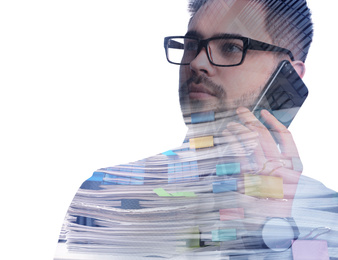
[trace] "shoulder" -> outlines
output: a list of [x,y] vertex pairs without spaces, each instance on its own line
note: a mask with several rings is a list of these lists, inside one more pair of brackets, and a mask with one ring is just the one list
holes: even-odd
[[334,191],[328,188],[322,183],[319,181],[309,177],[302,175],[299,181],[296,195],[296,199],[301,198],[305,198],[326,197],[333,196],[337,198],[337,192]]
[[334,213],[338,213],[338,193],[328,188],[322,183],[316,180],[306,176],[301,176],[299,181],[295,198],[293,204],[293,215],[304,214],[304,212],[308,212],[311,216],[312,213],[322,216],[326,215],[329,212]]

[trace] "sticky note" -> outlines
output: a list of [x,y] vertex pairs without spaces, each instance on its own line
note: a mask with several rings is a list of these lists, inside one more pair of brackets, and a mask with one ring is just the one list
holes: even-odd
[[193,138],[189,139],[190,147],[190,149],[195,149],[202,148],[213,147],[214,145],[214,143],[213,136],[205,136],[207,137],[203,137]]
[[192,197],[196,197],[196,194],[193,192],[187,192],[185,191],[172,193],[168,193],[165,189],[161,188],[158,188],[153,190],[158,196],[163,197]]
[[133,185],[143,185],[144,183],[144,177],[131,177],[130,180],[130,184]]
[[240,219],[244,219],[244,209],[242,208],[229,208],[227,209],[221,209],[219,210],[220,214],[220,220],[222,221],[226,221]]
[[103,181],[104,176],[105,178],[105,173],[99,172],[94,172],[92,176],[88,179],[86,180],[89,181]]
[[191,170],[196,170],[197,172],[198,168],[198,164],[197,161],[191,161],[190,164]]
[[186,246],[191,248],[195,248],[200,247],[200,232],[198,227],[194,227],[189,230],[188,233],[188,237],[189,237],[186,241]]
[[106,176],[104,178],[104,184],[107,185],[115,185],[119,183],[117,183],[118,181],[118,176],[110,174],[106,174]]
[[237,239],[237,236],[236,229],[220,229],[218,230],[212,230],[212,241],[215,242],[219,242],[235,240]]
[[292,245],[292,249],[293,259],[296,260],[329,260],[328,248],[327,241],[323,240],[295,240]]
[[206,122],[210,122],[215,120],[215,115],[214,111],[209,111],[207,112],[203,112],[195,113],[191,114],[191,123],[193,124]]
[[170,183],[181,182],[194,181],[199,180],[199,176],[198,175],[192,176],[184,176],[184,172],[189,171],[196,171],[198,170],[198,166],[196,161],[191,161],[193,162],[186,162],[180,163],[168,164],[168,182]]
[[174,192],[176,193],[171,193],[172,196],[179,197],[196,197],[196,194],[193,192]]
[[211,185],[213,185],[213,193],[218,193],[232,191],[236,191],[237,189],[237,180],[235,179],[230,179],[232,180],[227,180],[215,182]]
[[265,198],[270,198],[281,199],[284,197],[283,190],[283,179],[280,177],[260,175],[253,175],[245,174],[244,178],[245,192],[246,195],[251,196]]
[[[132,176],[119,176],[110,174],[106,174],[104,178],[104,184],[109,185],[109,184],[128,185],[143,185],[144,183],[144,177]],[[145,171],[142,169],[139,170],[141,171],[137,173],[139,173]],[[137,171],[136,169],[132,171],[136,173],[138,172]]]
[[226,175],[239,174],[241,169],[240,168],[240,163],[229,163],[225,164],[220,164],[216,165],[216,174],[219,176]]
[[158,188],[153,190],[158,196],[163,197],[169,197],[172,195],[170,194],[166,191],[164,191],[166,190],[162,188]]
[[169,150],[167,151],[162,153],[163,155],[170,156],[177,156],[177,154],[171,150]]
[[95,227],[95,219],[93,218],[85,217],[81,216],[77,216],[76,221],[77,224],[86,226],[90,226]]
[[141,208],[139,202],[139,200],[137,199],[121,199],[121,208],[124,209],[139,209]]

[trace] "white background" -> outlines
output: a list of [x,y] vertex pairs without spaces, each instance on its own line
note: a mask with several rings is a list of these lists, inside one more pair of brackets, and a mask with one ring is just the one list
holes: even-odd
[[[78,187],[98,168],[136,160],[164,151],[181,144],[185,131],[179,108],[177,92],[178,80],[178,67],[167,63],[164,55],[163,36],[185,34],[188,17],[186,10],[186,0],[76,1],[72,0],[44,1],[33,0],[27,1],[0,1],[0,121],[1,212],[1,259],[52,259],[64,215]],[[337,151],[336,120],[338,86],[336,80],[337,41],[336,30],[337,21],[334,0],[308,0],[315,24],[315,38],[307,63],[307,74],[304,80],[310,91],[310,95],[291,127],[305,167],[304,174],[316,178],[332,189],[338,190],[337,171]]]

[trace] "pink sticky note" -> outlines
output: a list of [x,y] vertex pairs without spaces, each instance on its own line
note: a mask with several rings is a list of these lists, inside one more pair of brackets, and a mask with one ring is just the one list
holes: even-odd
[[323,240],[295,240],[292,245],[292,249],[293,259],[296,260],[329,260],[327,241]]
[[221,221],[225,221],[239,219],[244,219],[244,209],[242,208],[229,208],[227,209],[220,209],[220,219]]

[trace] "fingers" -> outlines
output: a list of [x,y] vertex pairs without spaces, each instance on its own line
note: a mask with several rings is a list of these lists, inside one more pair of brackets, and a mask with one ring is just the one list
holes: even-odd
[[240,120],[243,124],[245,126],[252,131],[258,133],[259,139],[260,144],[266,158],[278,158],[280,157],[280,153],[275,141],[273,137],[267,128],[255,117],[253,113],[248,110],[247,108],[241,107],[237,109],[238,115],[238,116]]
[[[259,139],[259,134],[256,132],[252,131],[246,127],[239,123],[232,122],[227,125],[227,129],[231,134],[237,138],[238,142],[243,142],[243,137],[246,136],[252,135],[252,137],[256,139],[256,140],[259,145],[260,140]],[[252,158],[252,160],[259,166],[255,167],[257,171],[258,170],[261,169],[266,160],[265,157],[264,151],[263,151],[261,146],[257,145],[255,149]]]
[[[290,170],[294,173],[296,172],[301,173],[300,166],[299,165],[295,168],[293,164],[294,159],[300,162],[297,149],[291,134],[285,126],[278,121],[275,117],[265,110],[262,111],[262,116],[267,124],[266,128],[256,117],[255,115],[246,108],[240,107],[237,111],[240,120],[242,124],[234,122],[229,123],[226,130],[223,132],[225,136],[231,137],[233,142],[242,143],[250,137],[256,139],[258,144],[255,149],[251,157],[251,166],[253,161],[257,164],[256,169],[258,169],[257,173],[265,175],[277,175],[276,170],[281,168],[284,169],[288,168]],[[287,181],[289,179],[291,184],[292,182],[293,176],[285,176]],[[280,145],[278,149],[277,143]]]
[[281,153],[290,158],[295,157],[299,157],[298,151],[292,136],[289,130],[272,115],[266,110],[262,110],[261,115],[264,119],[269,128],[269,129],[277,141],[280,146]]
[[[302,171],[294,170],[293,159],[299,157],[297,149],[291,134],[288,129],[266,110],[261,111],[261,115],[266,123],[265,125],[260,122],[253,113],[246,108],[240,107],[237,112],[240,123],[232,122],[227,125],[227,129],[223,131],[223,136],[226,136],[233,144],[245,146],[244,143],[250,139],[255,139],[258,144],[251,155],[237,158],[236,161],[241,163],[241,176],[238,183],[238,192],[254,198],[265,206],[262,208],[267,210],[266,214],[271,214],[272,207],[266,207],[267,203],[272,202],[276,204],[276,215],[289,215],[291,211],[292,201],[296,193],[298,182]],[[260,216],[265,214],[263,210],[257,210],[256,206],[252,213]],[[251,169],[255,168],[255,171],[247,171],[243,168],[249,169],[249,165]],[[261,200],[261,198],[273,198],[276,200]],[[280,206],[284,205],[285,210]],[[283,198],[282,201],[277,199]],[[246,206],[250,207],[250,204]]]

